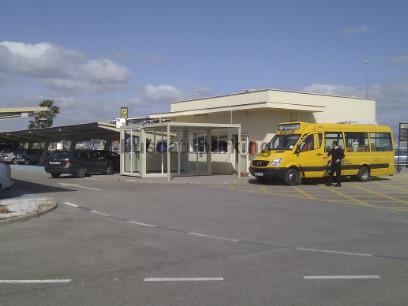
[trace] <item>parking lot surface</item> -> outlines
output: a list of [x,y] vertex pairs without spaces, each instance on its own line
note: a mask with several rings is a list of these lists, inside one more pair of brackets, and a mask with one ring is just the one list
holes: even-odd
[[260,184],[249,177],[220,176],[186,177],[168,179],[126,177],[118,175],[95,175],[83,178],[51,178],[38,167],[13,166],[13,177],[21,194],[55,198],[59,208],[39,217],[22,222],[2,225],[0,255],[4,263],[0,268],[0,295],[5,305],[291,305],[407,305],[408,269],[407,216],[408,210],[407,175],[404,171],[392,177],[371,180],[365,183],[345,179],[342,188],[328,187],[321,181],[309,181],[302,185],[292,187],[277,183]]

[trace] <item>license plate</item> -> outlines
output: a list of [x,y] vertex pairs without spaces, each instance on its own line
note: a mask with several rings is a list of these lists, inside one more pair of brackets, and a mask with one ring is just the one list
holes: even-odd
[[257,176],[262,177],[263,175],[263,173],[261,172],[256,172],[255,171],[254,176]]
[[50,161],[49,164],[52,165],[59,165],[62,163],[58,161]]

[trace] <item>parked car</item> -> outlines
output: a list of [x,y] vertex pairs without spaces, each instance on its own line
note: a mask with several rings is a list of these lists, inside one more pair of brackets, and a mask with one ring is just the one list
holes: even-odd
[[111,151],[105,150],[97,150],[99,151],[95,151],[99,154],[99,156],[109,160],[111,161],[113,166],[113,169],[115,172],[119,172],[120,170],[120,155],[117,153]]
[[16,155],[14,151],[3,151],[1,152],[0,153],[0,160],[1,162],[10,163],[15,163],[15,159]]
[[41,157],[42,151],[42,149],[28,149],[20,148],[16,150],[14,163],[17,164],[22,163],[27,165],[31,164],[35,164],[39,163]]
[[44,164],[44,168],[46,172],[51,174],[51,176],[55,178],[63,174],[70,174],[77,177],[82,177],[86,175],[98,173],[105,174],[113,174],[113,166],[112,161],[99,155],[98,151],[88,150],[75,150],[73,151],[56,151],[47,158]]
[[396,149],[394,152],[394,163],[398,172],[401,171],[402,167],[408,167],[408,160],[407,156],[408,154],[407,150],[400,149]]
[[0,162],[0,190],[2,190],[6,189],[10,187],[14,184],[14,182],[11,178],[11,170],[10,165],[3,162]]

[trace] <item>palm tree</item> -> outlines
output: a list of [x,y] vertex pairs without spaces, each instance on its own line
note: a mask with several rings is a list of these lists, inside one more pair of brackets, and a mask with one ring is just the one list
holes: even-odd
[[52,100],[47,99],[39,103],[40,108],[41,107],[47,107],[48,111],[39,112],[33,116],[35,118],[32,120],[30,120],[29,129],[42,128],[44,128],[51,127],[53,123],[53,120],[59,112],[59,107],[54,105],[54,101]]

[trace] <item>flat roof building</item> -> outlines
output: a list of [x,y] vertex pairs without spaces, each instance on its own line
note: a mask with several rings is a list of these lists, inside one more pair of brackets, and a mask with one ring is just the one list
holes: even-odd
[[[170,172],[176,169],[178,174],[190,174],[195,173],[194,169],[202,169],[197,172],[206,174],[246,173],[252,154],[251,148],[254,143],[258,151],[262,145],[270,140],[281,122],[297,121],[330,123],[343,122],[376,123],[376,104],[374,100],[356,97],[351,97],[315,94],[311,93],[266,89],[262,90],[250,90],[234,94],[173,102],[168,113],[152,114],[146,117],[156,124],[155,129],[151,126],[145,140],[151,145],[152,141],[156,141],[151,148],[156,148],[157,141],[170,141],[187,144],[182,156],[174,157],[174,162],[178,164],[173,170],[162,163],[161,169],[154,169],[153,155],[158,151],[148,153],[148,147],[138,170],[135,165],[129,168],[130,162],[124,165],[123,173],[131,175],[135,173],[142,176],[152,173],[166,174],[170,177]],[[135,130],[146,129],[143,125],[130,125],[123,128],[123,133],[121,139],[127,135],[134,135]],[[173,133],[169,131],[165,122],[177,123],[177,131]],[[149,168],[148,155],[150,155],[152,167]],[[166,161],[172,161],[170,152]],[[180,129],[185,122],[185,130]],[[204,164],[198,165],[200,158]],[[136,141],[142,142],[141,138]]]

